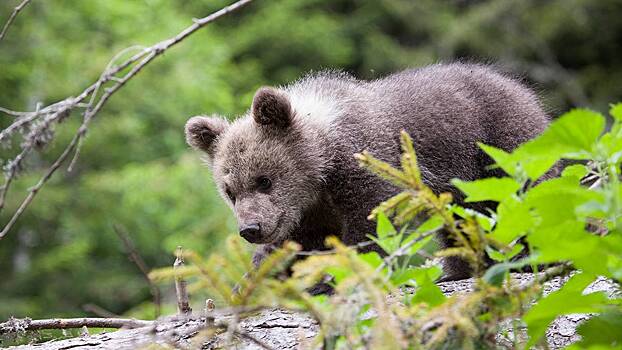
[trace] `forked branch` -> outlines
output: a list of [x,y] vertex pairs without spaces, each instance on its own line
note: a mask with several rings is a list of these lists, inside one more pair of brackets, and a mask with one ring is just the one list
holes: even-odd
[[7,21],[3,27],[1,32],[0,33],[0,41],[5,37],[6,33],[18,14],[31,0],[23,0],[19,5],[15,7],[13,11]]
[[[70,169],[79,153],[80,147],[92,120],[114,94],[156,58],[200,29],[214,21],[249,4],[252,0],[240,0],[230,5],[225,7],[206,17],[193,20],[193,24],[169,39],[164,40],[148,48],[130,48],[138,51],[131,57],[119,64],[115,64],[116,56],[95,82],[75,97],[70,97],[58,102],[30,112],[15,111],[0,107],[0,112],[16,117],[14,122],[0,133],[0,143],[11,144],[10,136],[21,130],[26,130],[19,154],[14,158],[9,160],[5,166],[5,182],[0,188],[0,211],[4,207],[6,196],[13,181],[22,169],[24,160],[33,149],[40,148],[49,142],[53,137],[53,132],[56,125],[65,119],[76,109],[82,110],[82,122],[69,143],[36,184],[28,190],[28,193],[12,216],[0,232],[0,239],[5,236],[32,201],[38,192],[68,158],[75,153]],[[130,69],[123,75],[116,75]],[[22,8],[28,2],[24,0]],[[128,49],[121,52],[127,53]]]

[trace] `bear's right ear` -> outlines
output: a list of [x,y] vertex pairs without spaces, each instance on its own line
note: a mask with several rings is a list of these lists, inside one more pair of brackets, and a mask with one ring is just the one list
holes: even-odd
[[220,117],[215,117],[195,116],[188,120],[185,126],[186,142],[195,149],[203,151],[207,153],[211,157],[215,151],[214,146],[216,138],[225,131],[229,124],[226,120]]
[[288,97],[282,92],[276,89],[269,87],[261,87],[254,96],[251,110],[255,122],[261,125],[273,125],[277,127],[284,128],[291,124],[292,116],[293,112]]

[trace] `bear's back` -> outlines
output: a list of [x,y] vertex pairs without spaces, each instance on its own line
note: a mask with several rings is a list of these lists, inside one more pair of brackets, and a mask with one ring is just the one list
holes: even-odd
[[329,133],[341,152],[350,155],[366,150],[384,160],[396,165],[399,159],[399,132],[404,129],[412,136],[421,165],[428,174],[431,185],[439,190],[450,190],[449,181],[453,177],[469,180],[489,175],[485,169],[490,162],[476,144],[480,142],[510,151],[522,143],[540,134],[547,126],[548,120],[534,93],[517,81],[500,74],[488,66],[457,63],[434,65],[419,69],[408,70],[374,81],[358,83],[348,98],[339,100],[343,113],[333,120]]

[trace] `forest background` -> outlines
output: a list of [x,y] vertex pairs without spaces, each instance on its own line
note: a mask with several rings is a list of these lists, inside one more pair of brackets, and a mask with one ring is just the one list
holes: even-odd
[[[205,255],[220,248],[226,235],[235,233],[235,220],[215,191],[209,172],[184,143],[183,126],[190,115],[220,113],[232,118],[245,112],[258,86],[286,84],[311,70],[340,68],[362,78],[373,79],[404,68],[457,60],[493,63],[521,77],[538,92],[552,118],[573,107],[587,107],[606,113],[609,102],[622,100],[622,2],[615,0],[500,0],[496,1],[436,0],[279,0],[257,2],[202,29],[146,68],[106,105],[91,127],[73,171],[59,170],[0,244],[0,321],[10,316],[35,318],[90,315],[95,306],[113,313],[148,318],[156,316],[150,289],[138,267],[128,259],[127,249],[114,230],[126,232],[149,268],[171,265],[175,246],[189,247]],[[197,19],[229,3],[225,1],[111,0],[34,0],[24,9],[0,44],[0,106],[16,110],[34,110],[38,102],[45,105],[76,94],[97,79],[114,54],[131,45],[149,46],[180,31]],[[28,158],[28,167],[35,170],[22,175],[10,191],[0,221],[6,223],[25,193],[67,142],[80,121],[74,117],[47,149]],[[4,22],[18,2],[9,0],[0,2],[0,22]],[[12,120],[2,114],[0,127],[5,128]],[[173,313],[174,303],[168,302],[162,313]],[[11,152],[0,150],[3,166]],[[172,292],[162,285],[165,299]]]

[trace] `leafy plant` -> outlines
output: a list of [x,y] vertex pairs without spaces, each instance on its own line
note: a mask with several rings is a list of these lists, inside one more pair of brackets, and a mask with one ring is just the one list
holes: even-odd
[[[386,253],[360,253],[331,236],[326,243],[332,250],[296,261],[291,268],[291,275],[283,281],[279,277],[296,254],[297,246],[288,244],[254,271],[248,265],[248,256],[242,256],[236,239],[231,239],[224,255],[214,255],[205,263],[194,253],[189,256],[196,264],[187,270],[188,275],[198,276],[193,286],[217,291],[222,301],[230,305],[262,307],[284,307],[308,312],[320,323],[321,331],[316,341],[327,349],[344,348],[402,349],[489,348],[527,348],[544,344],[545,330],[557,316],[572,313],[594,313],[599,314],[578,328],[583,339],[571,348],[608,348],[622,345],[622,298],[598,292],[585,294],[586,287],[601,277],[618,282],[622,276],[622,188],[620,184],[620,166],[622,162],[622,104],[617,104],[609,111],[614,120],[609,131],[605,131],[606,119],[600,114],[585,110],[575,110],[561,116],[540,136],[509,153],[487,145],[480,146],[508,176],[470,181],[453,180],[454,185],[466,194],[466,202],[491,201],[498,203],[497,209],[483,214],[453,203],[451,195],[434,193],[422,180],[411,138],[405,133],[401,134],[402,158],[399,170],[365,152],[356,156],[361,165],[401,188],[402,192],[380,204],[369,216],[377,221],[377,234],[369,238]],[[458,256],[471,266],[474,276],[473,291],[445,296],[435,282],[442,274],[437,258]],[[525,286],[512,282],[510,271],[527,266],[535,270],[548,265]],[[433,235],[441,230],[455,241],[457,246],[436,251],[432,257],[429,253]],[[310,296],[306,291],[316,283],[326,281],[326,275],[332,276],[333,295]],[[538,183],[539,179],[563,159],[578,161],[564,169],[561,175]],[[557,291],[544,295],[543,284],[558,276],[568,281]],[[153,276],[170,277],[171,271],[163,271]],[[425,264],[417,263],[417,255],[425,256]],[[235,283],[240,283],[240,294],[233,293]],[[241,276],[247,269],[251,271],[246,279]]]

